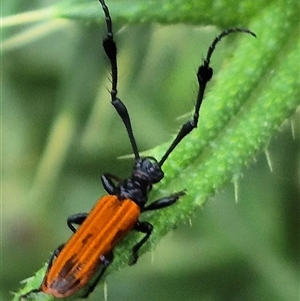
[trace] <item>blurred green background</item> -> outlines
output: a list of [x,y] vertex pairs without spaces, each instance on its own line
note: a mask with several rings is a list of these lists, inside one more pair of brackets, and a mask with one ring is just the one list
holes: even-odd
[[[33,42],[4,52],[2,56],[2,153],[2,219],[1,300],[11,300],[9,292],[19,289],[19,281],[30,276],[41,267],[53,250],[71,235],[66,225],[66,217],[74,213],[89,211],[99,196],[104,195],[99,176],[106,171],[124,177],[131,171],[132,161],[116,159],[131,152],[130,145],[119,118],[109,103],[109,67],[102,50],[103,26],[64,22],[60,29]],[[257,160],[244,170],[238,186],[238,200],[236,204],[233,183],[229,184],[192,217],[163,239],[153,253],[144,255],[136,266],[126,268],[108,277],[108,300],[189,300],[261,300],[284,301],[299,300],[299,114],[284,124],[281,131],[272,140],[268,148],[273,168],[271,173],[264,153],[258,154]],[[170,26],[148,25],[124,27],[115,24],[116,37],[119,48],[119,95],[128,106],[140,150],[146,150],[169,140],[183,120],[177,118],[191,111],[197,92],[196,71],[211,41],[219,31],[212,27],[202,28],[182,25]],[[9,10],[19,12],[46,5],[48,1],[32,1],[30,5],[16,0]],[[230,43],[226,42],[219,45],[212,62],[216,72],[221,65],[222,57]],[[103,287],[100,286],[89,300],[103,300]],[[11,35],[19,28],[14,28],[5,35]]]

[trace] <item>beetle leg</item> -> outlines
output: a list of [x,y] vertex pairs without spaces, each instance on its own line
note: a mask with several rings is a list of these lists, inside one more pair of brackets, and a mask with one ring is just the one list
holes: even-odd
[[119,182],[120,182],[123,180],[118,177],[111,174],[103,174],[101,177],[101,181],[104,188],[107,192],[111,195],[115,194],[116,189],[116,185],[114,184],[113,180],[115,180]]
[[73,225],[73,224],[80,225],[82,224],[88,215],[88,213],[77,213],[72,215],[67,218],[67,224],[70,229],[75,233],[77,230]]
[[139,250],[142,246],[149,238],[152,232],[153,228],[152,224],[146,221],[142,222],[138,221],[137,222],[134,227],[134,230],[147,234],[132,248],[132,258],[130,261],[129,265],[132,265],[136,263],[138,259],[139,256],[138,253]]
[[[52,254],[49,259],[45,274],[44,278],[45,278],[50,268],[52,267],[54,260],[59,254],[63,248],[65,244],[61,244]],[[30,291],[24,294],[19,297],[19,300],[27,300],[30,295],[34,293],[38,293],[42,291],[41,286],[39,288],[30,290]]]
[[184,191],[180,191],[180,192],[175,193],[167,197],[161,198],[151,203],[147,206],[145,206],[142,210],[143,212],[146,211],[161,209],[162,208],[167,207],[173,204],[181,197],[185,195],[185,193]]
[[123,179],[115,175],[109,173],[105,173],[104,176],[110,178],[112,180],[116,180],[114,181],[121,182],[122,180]]
[[114,257],[112,252],[110,252],[104,256],[102,254],[100,257],[99,263],[103,265],[102,270],[89,287],[87,291],[82,297],[83,298],[87,298],[94,290],[104,274],[108,267],[112,262]]
[[48,270],[52,267],[54,260],[54,258],[57,258],[59,254],[65,245],[64,243],[60,245],[56,248],[56,249],[52,254],[50,257],[50,260],[49,258],[47,269],[45,274],[47,274]]
[[[132,258],[130,262],[130,266],[136,263],[139,257],[138,252],[139,250],[142,246],[149,238],[152,232],[153,228],[152,224],[146,221],[144,222],[137,221],[137,222],[134,227],[134,229],[138,231],[146,234],[132,249]],[[165,197],[157,200],[148,205],[149,206],[144,207],[142,211],[156,210],[159,209],[169,206],[175,203],[180,197],[185,195],[185,191],[181,191],[173,194],[168,197]]]

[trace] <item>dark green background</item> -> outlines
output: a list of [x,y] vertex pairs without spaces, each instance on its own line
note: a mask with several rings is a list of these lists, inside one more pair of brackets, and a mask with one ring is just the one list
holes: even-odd
[[[106,90],[109,86],[109,69],[101,48],[101,41],[104,34],[104,27],[71,22],[59,30],[32,43],[3,53],[2,62],[3,83],[2,92],[3,175],[2,216],[1,298],[9,301],[9,291],[17,290],[20,280],[30,276],[41,267],[53,249],[68,238],[70,234],[65,221],[67,216],[77,212],[88,211],[104,192],[100,184],[99,176],[106,171],[125,177],[130,171],[132,162],[128,160],[118,160],[117,157],[132,152],[121,122],[109,103],[109,95]],[[270,172],[265,155],[259,153],[256,161],[243,171],[243,176],[239,181],[239,195],[237,205],[234,199],[234,188],[232,182],[191,217],[191,227],[188,220],[162,240],[154,252],[154,263],[151,265],[151,254],[142,257],[137,265],[115,273],[108,277],[108,300],[189,300],[262,300],[285,301],[298,300],[299,290],[299,115],[293,117],[296,139],[292,137],[291,120],[286,122],[281,131],[272,140],[268,148],[274,171]],[[209,44],[219,30],[211,27],[203,29],[185,25],[169,26],[150,25],[122,27],[116,24],[116,37],[120,52],[119,95],[128,106],[140,149],[145,150],[167,141],[184,119],[175,119],[191,111],[196,96],[197,88],[195,73]],[[68,115],[74,121],[73,136],[65,157],[54,152],[53,173],[50,164],[47,169],[49,175],[41,180],[36,177],[48,143],[49,135],[57,119],[61,115]],[[223,55],[230,50],[230,39],[219,45],[212,62],[216,70],[220,67]],[[103,300],[102,285],[89,300]],[[30,8],[19,7],[16,1],[16,10],[23,11]],[[63,127],[58,131],[63,134],[69,128]],[[56,163],[61,160],[60,168],[56,169]],[[63,142],[57,149],[64,148]]]

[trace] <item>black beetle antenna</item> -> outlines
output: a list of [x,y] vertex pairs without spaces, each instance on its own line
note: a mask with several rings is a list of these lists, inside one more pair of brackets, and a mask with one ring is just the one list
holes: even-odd
[[127,131],[132,148],[136,160],[140,158],[138,149],[135,138],[134,136],[128,111],[125,105],[117,96],[118,91],[117,90],[118,75],[117,58],[117,49],[116,44],[113,37],[112,22],[108,7],[106,5],[104,0],[99,0],[105,15],[106,24],[107,28],[107,35],[103,42],[103,47],[106,54],[110,62],[111,66],[111,70],[112,80],[111,79],[112,86],[110,94],[111,94],[111,102],[121,118],[124,124]]
[[220,42],[222,38],[232,33],[237,32],[241,32],[249,34],[255,37],[257,36],[251,31],[247,29],[241,28],[231,28],[220,33],[214,40],[210,46],[208,50],[207,55],[202,64],[198,69],[197,75],[199,86],[199,88],[195,107],[193,117],[190,121],[186,122],[181,128],[176,137],[170,146],[159,162],[160,166],[162,166],[168,157],[180,142],[185,137],[196,128],[198,123],[199,117],[199,113],[200,109],[204,96],[205,89],[207,84],[211,79],[213,74],[213,70],[210,66],[210,60],[213,53],[218,42]]

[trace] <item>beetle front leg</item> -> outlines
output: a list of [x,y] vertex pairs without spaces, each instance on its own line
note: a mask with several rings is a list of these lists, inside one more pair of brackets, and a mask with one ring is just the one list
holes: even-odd
[[142,209],[143,213],[145,211],[156,210],[160,209],[173,205],[178,199],[186,194],[185,191],[181,191],[170,195],[171,196],[161,198],[151,203],[147,206],[146,206]]
[[104,188],[107,192],[108,193],[111,195],[115,194],[116,190],[116,186],[114,182],[112,181],[114,180],[118,182],[119,182],[123,181],[118,177],[114,175],[108,173],[101,175],[101,181]]
[[143,245],[149,238],[152,232],[153,228],[152,224],[146,221],[142,222],[138,221],[137,222],[134,227],[134,230],[147,234],[141,239],[141,241],[136,244],[132,249],[132,258],[129,264],[130,265],[132,265],[136,263],[138,259],[139,256],[138,253],[139,250]]

